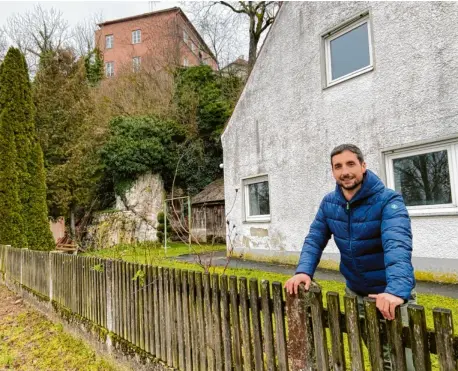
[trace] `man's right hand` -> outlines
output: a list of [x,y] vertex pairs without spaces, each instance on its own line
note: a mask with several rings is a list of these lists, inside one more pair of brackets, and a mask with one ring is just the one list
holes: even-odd
[[298,292],[298,288],[301,283],[305,283],[305,289],[307,290],[309,289],[311,284],[311,280],[310,276],[304,273],[300,273],[295,275],[288,280],[286,282],[284,287],[286,288],[287,292],[291,295],[296,295]]

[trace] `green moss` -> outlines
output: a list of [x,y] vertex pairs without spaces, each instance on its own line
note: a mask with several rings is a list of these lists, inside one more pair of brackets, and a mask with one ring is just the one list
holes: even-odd
[[114,365],[101,358],[83,342],[72,337],[64,332],[63,326],[54,324],[38,313],[24,308],[21,312],[8,317],[0,318],[0,363],[0,369],[43,370],[51,371],[64,370],[89,370],[94,371],[103,370],[108,371],[117,369]]

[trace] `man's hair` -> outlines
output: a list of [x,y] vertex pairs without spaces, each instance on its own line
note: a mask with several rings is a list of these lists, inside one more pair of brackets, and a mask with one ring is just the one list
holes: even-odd
[[361,150],[356,146],[352,144],[341,144],[333,149],[330,156],[331,160],[331,166],[332,164],[332,158],[336,155],[340,154],[345,151],[349,151],[355,154],[361,164],[364,162],[364,158]]

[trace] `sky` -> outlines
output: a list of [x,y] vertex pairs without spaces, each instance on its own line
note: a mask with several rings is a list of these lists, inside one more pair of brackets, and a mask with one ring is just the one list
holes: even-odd
[[71,26],[75,26],[78,22],[90,17],[94,14],[101,14],[104,21],[114,19],[130,16],[147,12],[154,10],[158,10],[176,6],[180,6],[180,2],[174,1],[155,1],[151,2],[145,1],[42,1],[38,2],[22,1],[0,1],[0,27],[3,27],[6,23],[7,18],[15,13],[23,13],[33,10],[35,4],[40,4],[42,8],[47,9],[54,8],[60,10],[63,14],[63,18],[67,20]]

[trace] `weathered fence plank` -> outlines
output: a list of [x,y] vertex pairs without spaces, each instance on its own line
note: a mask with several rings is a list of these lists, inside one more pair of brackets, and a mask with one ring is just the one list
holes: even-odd
[[243,354],[244,368],[246,371],[250,371],[254,369],[254,364],[252,348],[251,335],[251,324],[249,308],[248,287],[246,278],[242,277],[239,281],[240,287],[240,310],[242,326],[242,332]]
[[458,369],[458,363],[455,358],[454,339],[453,340],[454,333],[452,315],[450,309],[436,308],[433,311],[436,344],[438,357],[439,361],[440,369],[444,371],[454,371]]
[[409,318],[410,335],[411,341],[414,364],[416,371],[431,371],[431,363],[428,345],[428,337],[426,327],[426,320],[423,306],[413,304],[409,304],[408,308]]
[[213,325],[214,343],[215,365],[215,370],[219,371],[223,370],[223,348],[221,332],[221,316],[220,299],[219,278],[219,274],[212,274],[212,303]]
[[192,370],[191,341],[190,324],[189,305],[188,307],[189,299],[188,283],[189,271],[182,271],[182,292],[183,314],[183,328],[184,334],[185,360],[184,358],[185,364],[185,370]]
[[230,301],[231,305],[231,320],[233,337],[232,338],[232,347],[234,355],[233,360],[233,366],[236,371],[242,371],[241,331],[240,327],[239,304],[237,282],[237,277],[231,276],[229,280]]
[[364,301],[366,323],[367,343],[368,349],[372,370],[377,371],[383,371],[384,367],[382,348],[379,325],[380,325],[380,321],[378,315],[375,299],[371,298],[365,298]]
[[334,371],[342,371],[346,369],[345,364],[344,346],[343,337],[343,333],[341,323],[341,314],[340,305],[339,294],[334,292],[327,292],[328,318],[331,340],[332,350],[331,369]]
[[315,286],[311,286],[309,294],[311,297],[311,309],[313,325],[314,344],[315,348],[316,360],[318,370],[324,370],[328,369],[329,365],[329,359],[327,345],[327,339],[325,327],[325,322],[323,305],[321,289]]
[[263,371],[264,367],[263,353],[262,334],[261,321],[260,317],[259,298],[258,280],[253,277],[250,281],[250,297],[251,319],[253,327],[254,358],[255,362],[255,371]]
[[395,319],[392,321],[387,321],[387,338],[391,353],[391,359],[393,371],[406,371],[407,368],[406,363],[405,355],[405,351],[403,343],[403,326],[401,312],[401,308],[398,306],[395,313]]
[[205,331],[206,323],[204,315],[203,289],[202,272],[196,272],[195,276],[196,290],[196,302],[197,318],[198,338],[200,358],[200,370],[207,370],[207,351],[205,346],[206,340],[205,335]]
[[221,321],[222,336],[224,355],[224,370],[228,371],[232,371],[232,352],[231,345],[232,337],[231,333],[230,314],[230,310],[228,286],[228,279],[226,275],[222,275],[221,278]]
[[175,272],[175,289],[176,311],[176,335],[178,358],[178,367],[183,370],[185,366],[184,359],[184,348],[183,325],[183,315],[182,292],[182,283],[181,279],[182,275],[182,271],[178,269]]
[[345,295],[344,300],[346,323],[351,363],[351,371],[364,371],[364,362],[362,350],[361,330],[360,326],[358,308],[357,300],[356,296],[349,296]]
[[204,273],[203,276],[204,300],[204,315],[206,323],[206,342],[207,364],[207,370],[214,370],[215,368],[214,341],[213,331],[212,308],[211,294],[210,277],[209,273]]
[[287,371],[288,369],[286,337],[285,315],[283,307],[282,285],[280,282],[272,282],[273,311],[275,318],[275,330],[276,348],[278,363],[278,371]]
[[263,319],[264,348],[266,361],[266,369],[269,371],[275,370],[275,355],[274,342],[271,303],[270,286],[269,281],[263,280],[261,283],[261,304]]

